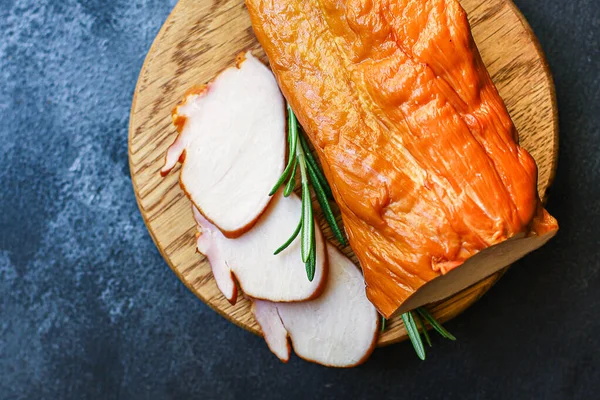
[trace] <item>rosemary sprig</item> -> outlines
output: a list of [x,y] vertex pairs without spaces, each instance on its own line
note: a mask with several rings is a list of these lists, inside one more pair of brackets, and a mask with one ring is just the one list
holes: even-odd
[[[286,249],[301,234],[301,249],[302,259],[305,264],[308,280],[312,281],[315,275],[316,257],[315,230],[312,205],[309,186],[309,179],[325,218],[330,226],[334,235],[339,242],[345,245],[346,241],[331,209],[329,202],[333,198],[331,189],[310,149],[307,141],[299,131],[299,124],[289,104],[287,104],[288,126],[289,160],[281,176],[269,194],[274,195],[285,182],[284,196],[289,196],[296,186],[296,170],[300,169],[302,196],[302,209],[301,218],[298,225],[293,233],[287,241],[274,252],[275,256]],[[424,320],[443,337],[450,340],[457,340],[454,336],[443,327],[427,309],[421,307],[415,310],[402,314],[401,318],[418,357],[422,360],[426,359],[425,349],[421,337],[422,333],[428,346],[432,346],[431,339],[427,331]],[[387,323],[386,318],[382,316],[381,325],[381,332],[385,331]]]
[[314,216],[311,199],[309,183],[311,183],[316,196],[325,218],[330,226],[335,237],[342,244],[346,245],[346,240],[336,221],[328,201],[332,196],[331,189],[310,150],[308,143],[299,131],[299,125],[294,113],[288,103],[287,109],[288,113],[288,127],[289,157],[288,162],[281,176],[270,192],[272,197],[285,183],[284,196],[289,196],[296,186],[296,171],[300,169],[302,198],[302,211],[300,223],[290,238],[274,252],[278,254],[284,250],[300,235],[301,239],[301,255],[306,267],[307,276],[310,282],[314,279],[316,262],[316,249]]
[[328,182],[311,152],[308,143],[302,134],[298,134],[300,144],[303,148],[308,169],[307,170],[318,202],[323,212],[324,216],[332,231],[335,237],[341,245],[347,245],[346,240],[341,230],[338,225],[328,200],[333,200],[332,192]]
[[[418,356],[421,360],[426,360],[425,347],[421,338],[421,334],[424,337],[428,347],[432,347],[432,342],[424,321],[424,319],[444,338],[452,340],[456,340],[456,338],[441,325],[426,308],[421,307],[417,309],[403,314],[402,313],[401,318],[403,322],[409,338]],[[382,315],[381,318],[381,334],[386,330],[388,320]]]
[[[426,308],[421,307],[417,309],[403,314],[402,313],[401,317],[413,346],[418,356],[421,360],[425,360],[425,351],[420,332],[422,333],[428,346],[431,347],[432,343],[423,319],[427,321],[432,327],[435,330],[443,337],[450,340],[456,340],[456,338],[442,326]],[[421,331],[417,326],[417,320],[421,329]]]
[[456,337],[449,332],[438,322],[428,310],[422,307],[417,309],[418,313],[443,337],[450,340],[455,341]]
[[319,166],[311,152],[308,143],[302,134],[299,135],[301,144],[306,154],[309,167],[311,167],[315,171],[316,177],[321,185],[328,199],[333,200],[332,190],[331,189],[328,182],[319,167]]

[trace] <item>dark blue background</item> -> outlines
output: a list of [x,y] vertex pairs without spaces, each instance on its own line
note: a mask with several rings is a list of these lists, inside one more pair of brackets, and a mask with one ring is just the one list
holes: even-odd
[[561,223],[560,235],[550,245],[523,260],[475,306],[447,326],[460,340],[454,343],[437,340],[426,362],[419,362],[408,343],[377,350],[367,364],[352,370],[328,369],[294,359],[287,365],[280,364],[260,339],[227,322],[195,298],[168,268],[150,239],[137,208],[130,181],[127,156],[128,115],[134,86],[148,48],[176,0],[0,0],[0,323],[0,399],[135,399],[332,398],[344,395],[349,398],[558,399],[598,398],[600,391],[600,199],[600,0],[517,0],[538,35],[555,76],[560,114],[561,140],[559,169],[548,207]]

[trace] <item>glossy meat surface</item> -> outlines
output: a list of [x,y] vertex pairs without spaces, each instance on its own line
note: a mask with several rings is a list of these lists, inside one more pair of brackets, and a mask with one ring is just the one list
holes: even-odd
[[532,157],[517,144],[517,133],[505,107],[482,62],[471,35],[465,12],[456,0],[247,0],[254,30],[266,53],[283,92],[315,147],[342,213],[347,234],[363,269],[369,298],[384,315],[389,316],[422,285],[460,265],[478,252],[521,233],[540,234],[557,228],[556,221],[543,210],[536,191],[537,168]]

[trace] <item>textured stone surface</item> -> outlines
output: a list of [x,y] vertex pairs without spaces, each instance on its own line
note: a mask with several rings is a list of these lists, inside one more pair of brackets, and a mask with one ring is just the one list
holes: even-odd
[[560,235],[550,245],[523,260],[479,303],[447,326],[460,340],[454,343],[437,340],[425,363],[419,362],[408,343],[377,350],[368,363],[354,370],[330,370],[295,359],[288,365],[280,364],[260,339],[228,323],[197,300],[170,271],[152,243],[139,214],[131,188],[127,160],[127,124],[132,92],[147,49],[175,0],[0,0],[0,183],[0,399],[151,399],[318,398],[421,398],[492,399],[499,398],[582,399],[595,397],[600,390],[600,250],[600,3],[596,0],[517,0],[541,40],[556,78],[561,124],[560,166],[548,207],[561,223]]

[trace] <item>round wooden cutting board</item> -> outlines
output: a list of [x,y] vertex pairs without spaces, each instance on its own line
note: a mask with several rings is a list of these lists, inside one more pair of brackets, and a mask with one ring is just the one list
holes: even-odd
[[[176,132],[171,122],[171,111],[189,87],[208,82],[221,70],[233,64],[237,53],[250,49],[263,60],[267,61],[255,38],[243,0],[180,0],[158,35],[148,54],[137,84],[131,112],[129,136],[129,152],[132,181],[142,215],[155,242],[168,264],[189,289],[212,308],[234,323],[257,334],[261,331],[251,314],[248,301],[241,297],[235,306],[230,305],[217,289],[208,261],[194,249],[196,229],[191,210],[191,204],[178,185],[178,167],[164,179],[159,174],[167,147],[175,140]],[[487,67],[519,131],[521,144],[536,158],[539,169],[539,191],[543,199],[555,173],[558,144],[558,124],[554,89],[551,75],[539,45],[528,24],[510,0],[461,0],[468,14],[474,37]],[[499,273],[431,307],[434,314],[441,322],[451,319],[466,309],[485,293],[503,274]],[[378,341],[380,346],[406,339],[406,334],[399,319],[392,319]],[[347,247],[344,252],[351,255],[351,250]]]

